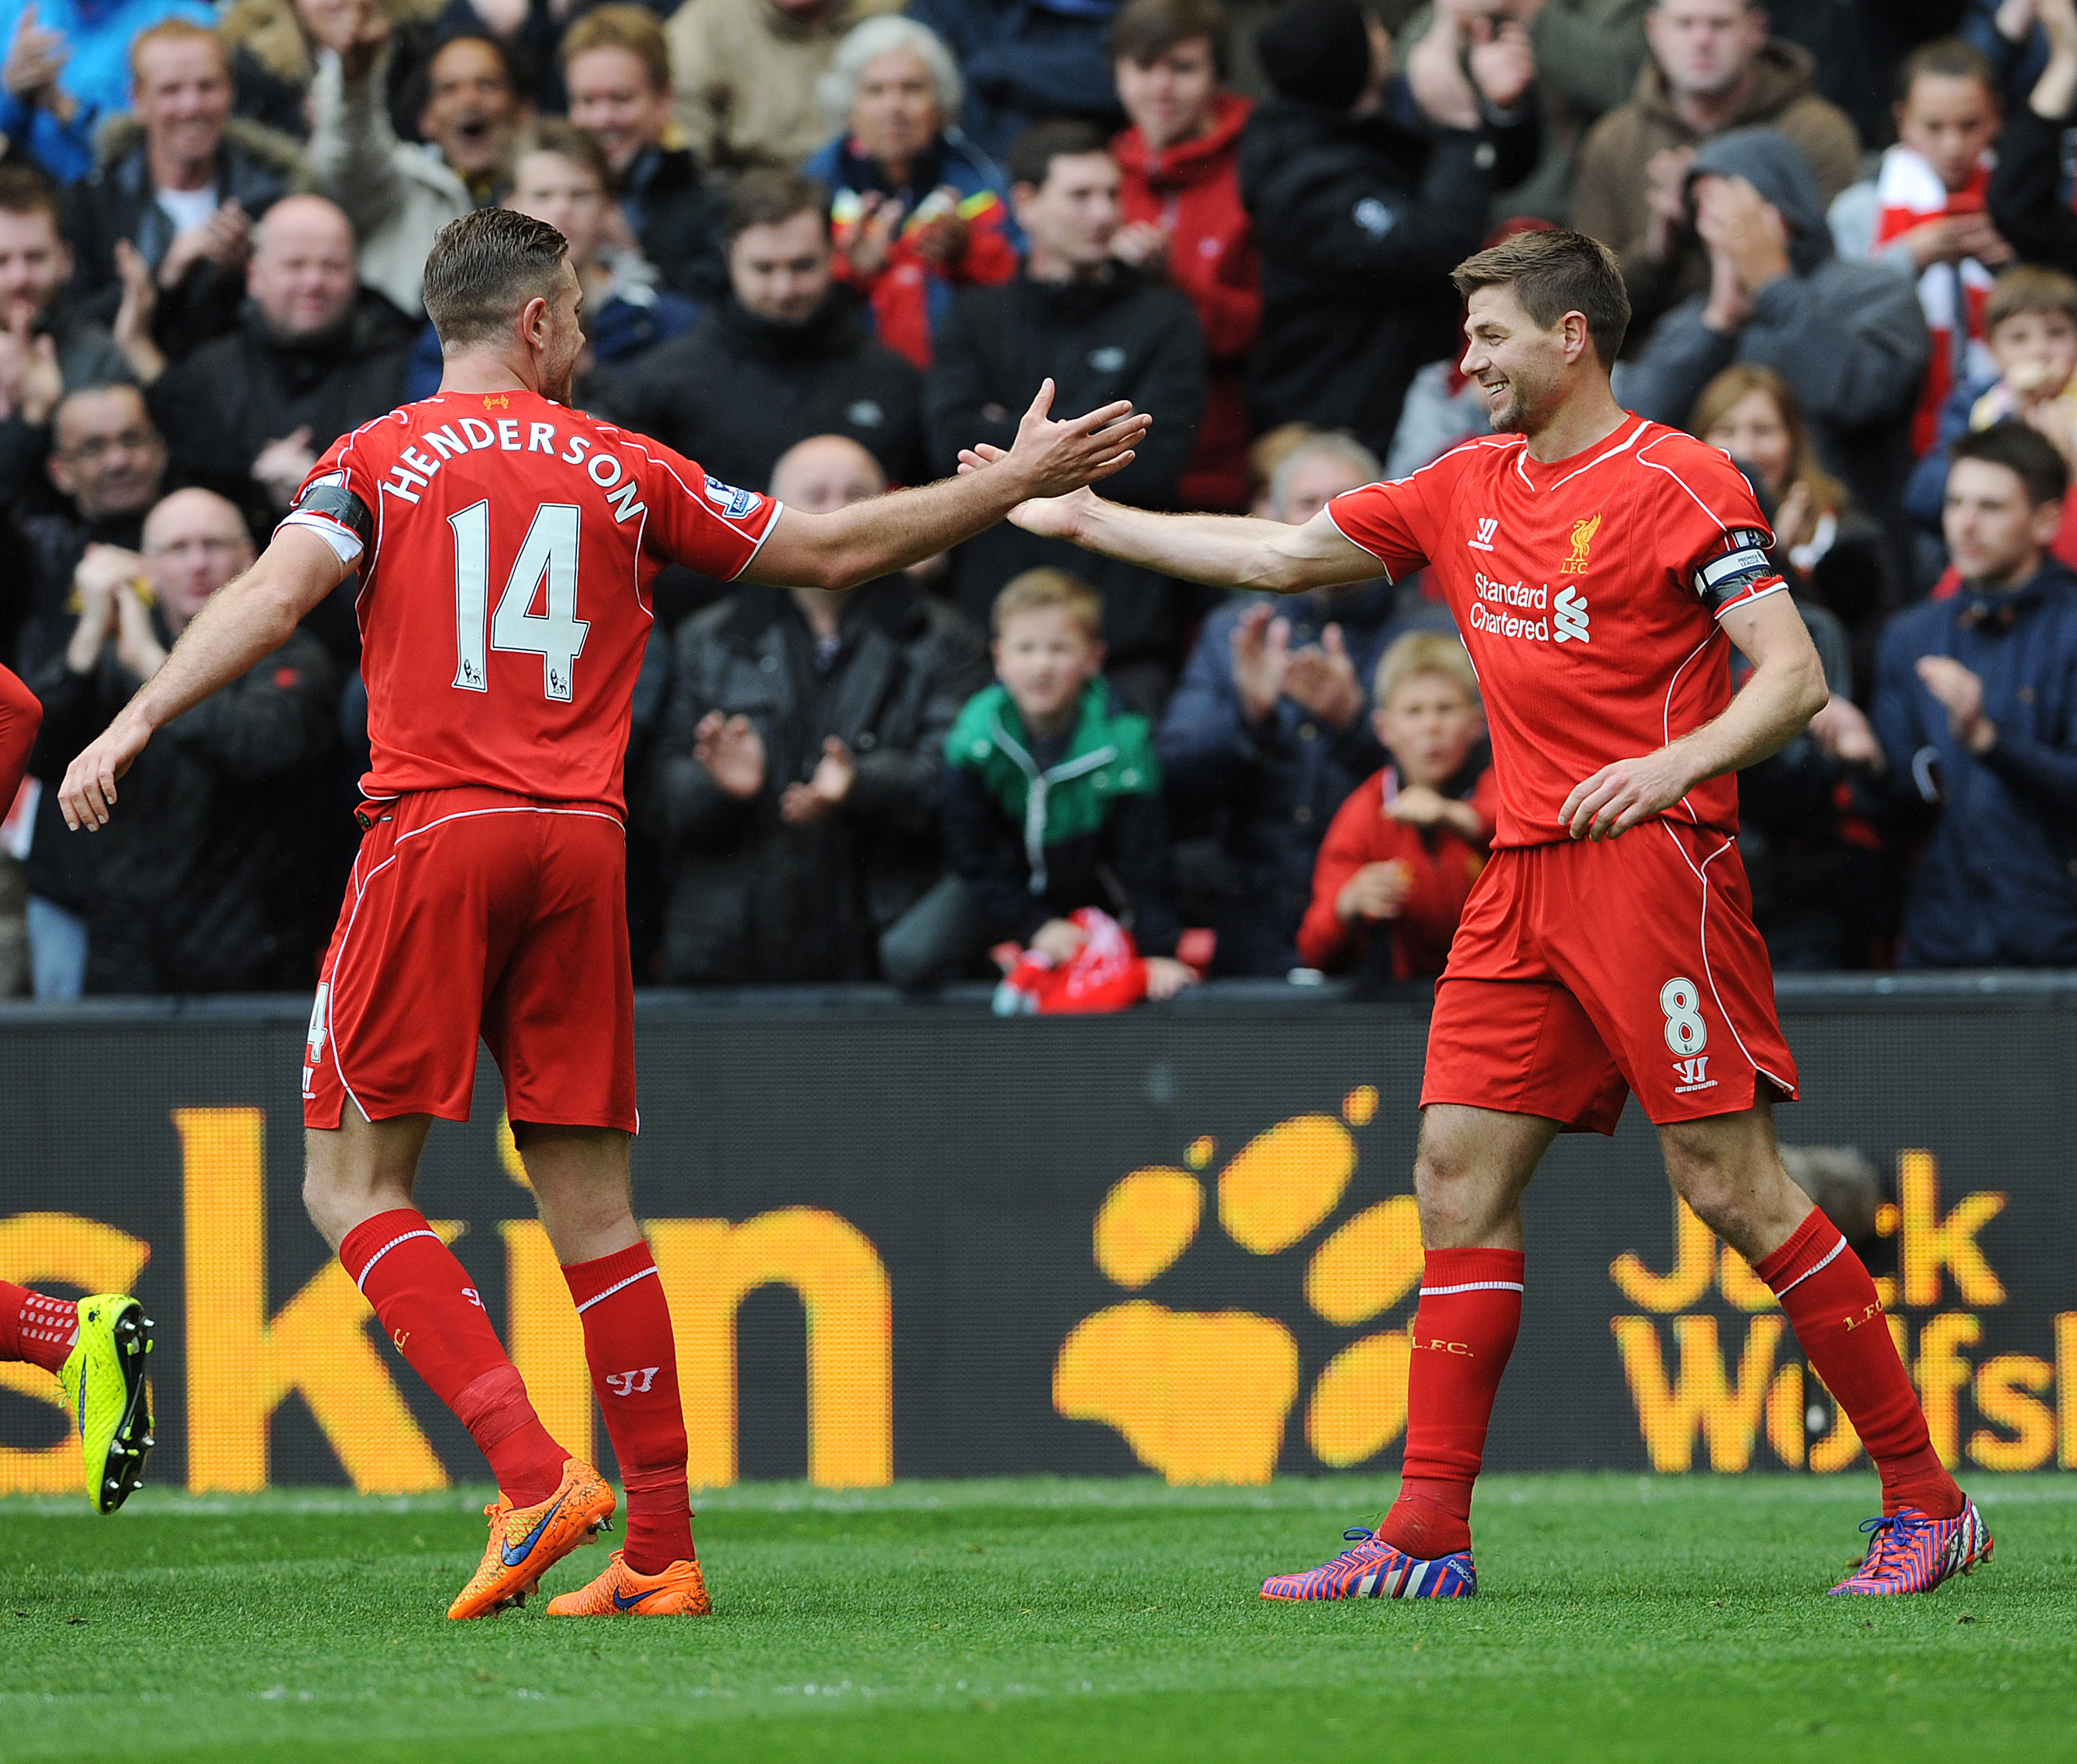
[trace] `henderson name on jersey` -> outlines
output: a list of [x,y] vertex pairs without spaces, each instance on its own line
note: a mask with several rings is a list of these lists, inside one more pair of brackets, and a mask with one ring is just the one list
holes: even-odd
[[668,448],[522,389],[485,394],[449,393],[396,410],[340,439],[314,466],[285,522],[316,531],[359,575],[355,597],[368,698],[371,764],[361,788],[373,800],[419,790],[477,784],[552,801],[596,802],[621,813],[634,685],[653,619],[649,589],[656,572],[672,562],[728,580],[747,568],[779,516],[781,505],[758,492],[726,485]]

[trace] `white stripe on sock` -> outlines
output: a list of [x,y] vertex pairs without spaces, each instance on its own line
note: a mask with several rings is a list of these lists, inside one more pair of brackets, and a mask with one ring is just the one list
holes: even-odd
[[1500,1281],[1476,1281],[1448,1286],[1432,1288],[1424,1286],[1420,1288],[1420,1296],[1446,1296],[1479,1290],[1501,1290],[1521,1292],[1525,1290],[1521,1283]]
[[402,1234],[386,1243],[368,1260],[356,1280],[356,1288],[364,1293],[364,1283],[368,1275],[379,1261],[393,1250],[412,1238],[422,1237],[431,1238],[439,1242],[438,1234],[428,1229],[421,1228]]
[[652,1264],[619,1281],[588,1300],[576,1305],[576,1312],[580,1316],[593,1306],[644,1278],[658,1274],[659,1270]]
[[1847,1243],[1842,1234],[1831,1249],[1810,1268],[1775,1292],[1778,1300],[1802,1282],[1823,1269],[1847,1248]]

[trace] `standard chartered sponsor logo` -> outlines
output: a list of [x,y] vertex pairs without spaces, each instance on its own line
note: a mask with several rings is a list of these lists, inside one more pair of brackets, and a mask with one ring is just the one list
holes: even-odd
[[1531,588],[1523,582],[1505,583],[1475,572],[1476,599],[1467,617],[1472,629],[1496,636],[1538,642],[1588,641],[1587,600],[1570,585],[1552,597],[1547,584]]
[[1551,635],[1548,617],[1527,616],[1544,614],[1548,604],[1548,586],[1529,587],[1519,580],[1511,584],[1490,579],[1482,572],[1476,572],[1475,586],[1477,598],[1469,613],[1469,622],[1473,629],[1495,635],[1529,640],[1549,642]]

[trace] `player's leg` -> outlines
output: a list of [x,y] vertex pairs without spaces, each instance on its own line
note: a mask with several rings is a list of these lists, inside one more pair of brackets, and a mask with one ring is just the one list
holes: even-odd
[[584,1325],[588,1363],[618,1459],[627,1496],[629,1541],[593,1583],[551,1603],[556,1615],[705,1614],[709,1604],[690,1537],[685,1440],[672,1325],[651,1252],[634,1219],[630,1199],[627,1142],[635,1126],[632,982],[625,915],[625,838],[618,822],[594,813],[560,813],[539,818],[537,880],[527,927],[485,1009],[484,1036],[502,1073],[514,1135]]
[[0,1280],[0,1361],[34,1363],[56,1376],[65,1391],[67,1413],[80,1429],[87,1494],[90,1503],[103,1515],[116,1510],[139,1484],[154,1440],[146,1371],[153,1326],[136,1299],[127,1294],[98,1294],[73,1302]]
[[1884,1524],[1863,1569],[1838,1590],[1886,1591],[1921,1591],[1989,1556],[1992,1539],[1975,1510],[1938,1458],[1913,1386],[1890,1335],[1872,1279],[1838,1229],[1788,1176],[1777,1150],[1768,1099],[1743,1112],[1661,1126],[1669,1178],[1693,1212],[1747,1260],[1777,1296],[1813,1368],[1834,1396],[1875,1463],[1881,1479]]
[[372,1123],[348,1105],[335,1130],[306,1129],[306,1205],[313,1222],[335,1252],[402,1354],[465,1427],[488,1459],[502,1491],[514,1508],[527,1508],[554,1496],[568,1455],[543,1426],[466,1270],[414,1204],[413,1192],[418,1165],[432,1117],[420,1113]]
[[710,1607],[691,1533],[686,1438],[672,1321],[652,1255],[631,1211],[627,1134],[612,1129],[553,1127],[515,1121],[514,1135],[584,1329],[587,1363],[618,1463],[625,1496],[625,1544],[598,1581],[551,1603],[553,1615],[704,1614]]

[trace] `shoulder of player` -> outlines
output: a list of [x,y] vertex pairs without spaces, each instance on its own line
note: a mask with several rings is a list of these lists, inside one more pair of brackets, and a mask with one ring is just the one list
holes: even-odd
[[1373,493],[1412,489],[1417,492],[1451,484],[1471,474],[1505,471],[1514,453],[1525,443],[1519,435],[1473,437],[1451,447],[1401,478],[1383,480],[1356,489],[1334,499],[1337,502]]
[[1681,513],[1700,510],[1722,529],[1752,524],[1757,507],[1749,481],[1727,452],[1683,431],[1655,423],[1646,423],[1633,451],[1642,481]]

